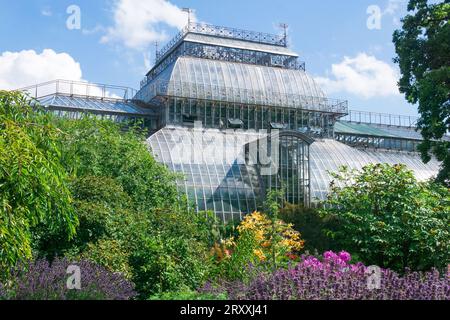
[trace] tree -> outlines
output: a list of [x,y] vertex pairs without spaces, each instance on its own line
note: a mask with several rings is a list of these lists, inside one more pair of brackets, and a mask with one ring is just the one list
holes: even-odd
[[356,253],[363,262],[393,269],[402,272],[407,267],[418,270],[425,270],[433,267],[444,269],[450,261],[450,195],[447,188],[435,183],[421,183],[417,182],[412,171],[407,170],[404,165],[377,164],[364,167],[360,172],[342,168],[339,173],[333,174],[334,178],[329,195],[321,214],[337,219],[337,226],[334,232],[334,236],[349,252]]
[[443,137],[450,131],[450,26],[448,22],[450,17],[450,0],[446,0],[436,4],[429,4],[427,0],[410,0],[408,10],[412,13],[403,18],[403,28],[394,32],[393,39],[397,55],[394,61],[399,64],[401,75],[399,86],[400,92],[405,94],[407,101],[413,104],[418,103],[420,116],[418,127],[425,141],[419,146],[424,162],[428,162],[431,158],[430,154],[434,154],[438,160],[442,162],[442,169],[438,176],[438,180],[450,186],[450,141],[442,141]]
[[32,255],[31,244],[31,229],[38,224],[46,224],[49,230],[62,229],[64,238],[69,238],[74,235],[77,222],[72,205],[72,200],[68,185],[68,177],[64,168],[60,163],[61,153],[58,147],[58,143],[61,133],[52,123],[52,117],[38,110],[33,112],[28,98],[20,93],[0,91],[0,271],[13,266],[20,260],[30,259]]

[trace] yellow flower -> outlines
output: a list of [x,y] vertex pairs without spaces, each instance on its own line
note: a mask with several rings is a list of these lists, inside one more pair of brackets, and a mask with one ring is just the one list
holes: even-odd
[[256,249],[255,248],[254,253],[258,258],[261,261],[265,261],[266,259],[266,257],[264,253],[261,249]]

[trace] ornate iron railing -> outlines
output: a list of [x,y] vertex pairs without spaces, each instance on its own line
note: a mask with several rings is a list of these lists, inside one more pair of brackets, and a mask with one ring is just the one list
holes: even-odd
[[419,117],[400,115],[396,115],[383,113],[379,113],[360,111],[350,110],[347,116],[343,117],[340,121],[345,121],[357,123],[363,123],[379,125],[384,125],[402,127],[415,128]]
[[158,64],[171,50],[174,47],[182,40],[187,33],[196,33],[227,38],[247,41],[278,46],[287,47],[287,41],[284,36],[245,30],[241,29],[218,26],[202,23],[191,22],[185,27],[161,49],[156,54],[156,64]]
[[51,95],[58,94],[72,96],[77,96],[97,98],[108,100],[129,100],[133,98],[137,91],[134,89],[126,87],[78,81],[62,80],[59,79],[19,89],[16,91],[21,91],[27,93],[32,98],[40,98]]

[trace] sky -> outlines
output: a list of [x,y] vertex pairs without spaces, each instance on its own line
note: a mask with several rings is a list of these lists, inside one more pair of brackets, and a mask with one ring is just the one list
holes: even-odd
[[401,27],[401,18],[406,15],[407,0],[308,0],[229,0],[225,1],[207,0],[69,0],[0,0],[0,89],[15,89],[55,79],[78,80],[139,88],[139,83],[154,62],[156,41],[163,45],[187,23],[187,15],[181,8],[193,8],[192,20],[218,25],[270,33],[281,33],[279,23],[287,23],[289,27],[289,45],[306,63],[306,70],[320,85],[329,97],[348,100],[350,109],[394,114],[417,115],[416,107],[407,103],[403,95],[399,93],[396,84],[399,78],[399,69],[393,62],[395,50],[392,40],[393,31]]

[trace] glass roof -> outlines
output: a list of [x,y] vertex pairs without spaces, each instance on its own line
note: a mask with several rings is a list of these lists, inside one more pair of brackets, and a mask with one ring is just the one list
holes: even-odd
[[41,105],[67,109],[74,109],[86,111],[109,113],[120,113],[134,115],[149,115],[153,114],[153,110],[142,108],[131,102],[123,100],[108,100],[97,98],[99,99],[84,97],[57,95],[51,95],[37,99]]
[[[225,221],[242,219],[243,215],[258,209],[261,202],[260,198],[263,193],[260,176],[255,166],[246,164],[244,154],[244,146],[250,142],[263,138],[264,134],[246,131],[227,132],[225,137],[225,132],[214,129],[198,130],[199,134],[192,134],[198,129],[191,129],[179,127],[166,127],[150,137],[148,141],[153,154],[158,161],[166,165],[174,172],[182,173],[184,177],[177,182],[180,192],[185,193],[190,201],[196,205],[199,211],[206,210],[212,210]],[[329,172],[337,172],[340,166],[345,165],[353,169],[360,169],[364,166],[373,163],[404,164],[415,173],[417,179],[423,181],[431,178],[438,173],[441,164],[433,158],[427,165],[423,163],[419,154],[410,152],[357,149],[331,139],[316,140],[310,147],[310,165],[311,201],[326,199],[331,179]],[[192,153],[196,150],[202,150],[198,153]],[[202,132],[206,133],[202,138]]]
[[159,76],[145,87],[136,95],[137,99],[148,101],[158,95],[164,95],[190,98],[232,102],[237,103],[286,107],[320,111],[346,113],[348,110],[346,101],[328,99],[316,82],[304,70],[293,70],[278,68],[189,57],[180,57],[163,71]]
[[335,125],[335,132],[337,133],[341,133],[361,135],[366,135],[384,137],[396,137],[396,136],[389,133],[378,128],[373,127],[367,124],[360,124],[345,122],[337,122]]
[[415,153],[396,151],[389,151],[365,149],[357,149],[334,140],[326,139],[321,141],[315,141],[310,148],[311,189],[311,200],[318,199],[325,200],[329,189],[329,185],[332,179],[329,173],[338,171],[340,166],[345,165],[352,169],[359,169],[371,163],[405,164],[410,169],[414,171],[416,178],[422,181],[430,179],[438,173],[440,166],[439,162],[433,158],[427,165],[423,163],[419,154]]
[[[416,131],[413,127],[404,127],[383,125],[375,124],[361,123],[357,123],[344,121],[338,121],[335,125],[335,132],[340,133],[352,135],[359,135],[379,137],[388,137],[405,139],[418,140],[423,140],[421,133]],[[450,137],[446,136],[443,140],[450,140]]]
[[198,34],[190,33],[185,36],[184,41],[193,42],[212,45],[226,47],[248,50],[264,52],[275,54],[288,55],[286,56],[298,57],[298,55],[294,52],[288,48],[285,47],[246,41],[234,39],[217,37]]

